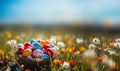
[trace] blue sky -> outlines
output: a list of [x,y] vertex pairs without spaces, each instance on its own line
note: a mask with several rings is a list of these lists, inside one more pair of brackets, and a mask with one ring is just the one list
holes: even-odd
[[102,22],[106,20],[108,20],[112,21],[116,23],[119,23],[120,21],[120,0],[0,0],[0,22],[34,22],[53,22],[72,22],[77,21],[79,22],[84,21],[82,22],[91,20],[93,21]]

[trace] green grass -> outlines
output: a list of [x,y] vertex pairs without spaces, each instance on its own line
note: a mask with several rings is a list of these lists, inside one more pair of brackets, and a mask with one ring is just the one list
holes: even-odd
[[[69,35],[68,37],[65,37],[66,34],[68,34],[68,32],[61,33],[57,32],[40,31],[34,32],[36,31],[26,31],[28,32],[24,31],[25,32],[18,31],[20,32],[12,31],[8,31],[10,32],[12,37],[8,38],[7,36],[9,36],[5,34],[5,31],[1,32],[0,33],[0,49],[4,50],[5,54],[2,58],[6,58],[7,55],[8,57],[8,53],[11,49],[11,48],[8,44],[7,46],[7,41],[14,39],[17,40],[17,43],[23,43],[29,41],[31,39],[35,38],[35,39],[41,34],[45,35],[44,36],[43,39],[49,39],[51,35],[55,35],[56,36],[60,35],[63,38],[60,40],[66,44],[66,47],[64,48],[71,47],[69,48],[75,47],[79,52],[79,47],[82,45],[84,45],[87,51],[88,47],[88,45],[93,42],[92,41],[91,39],[95,37],[99,37],[100,38],[101,42],[105,41],[105,43],[106,41],[108,46],[109,42],[111,41],[107,39],[113,39],[119,36],[118,35],[118,34],[113,35],[109,34],[102,34],[100,35],[96,33],[95,34],[91,33],[93,34],[83,33],[85,34],[79,33],[69,33]],[[59,54],[56,59],[60,59],[59,60],[63,59],[67,61],[68,62],[72,60],[75,62],[75,66],[73,68],[71,67],[70,66],[69,70],[76,71],[87,71],[92,70],[86,60],[86,59],[83,55],[83,53],[80,53],[81,57],[79,59],[75,54],[74,56],[74,52],[69,53],[65,52],[66,53],[60,53],[58,50]],[[111,59],[116,62],[117,66],[118,66],[117,69],[113,69],[109,67],[101,62],[98,62],[96,59],[97,63],[95,67],[97,68],[97,71],[109,71],[107,70],[116,71],[120,71],[120,49],[117,49],[113,47],[109,47],[110,49],[115,51],[118,55],[119,56],[115,55],[110,55],[106,52],[105,52],[102,50],[95,49],[95,50],[97,54],[97,56],[99,56],[108,55],[110,59]],[[40,69],[43,71],[63,71],[60,64],[59,66],[54,64],[52,59],[50,57],[50,66],[48,66],[44,68]],[[85,42],[82,44],[77,44],[75,40],[75,39],[79,37],[81,37],[87,42]],[[70,41],[72,38],[72,42],[70,46],[70,44],[68,44],[69,39]],[[20,39],[16,39],[17,34],[18,35],[20,36]],[[103,45],[101,44],[96,47],[98,48],[102,46]],[[24,33],[25,35],[24,37],[20,34]],[[103,40],[101,40],[102,38],[106,38]],[[9,58],[11,58],[10,55]]]

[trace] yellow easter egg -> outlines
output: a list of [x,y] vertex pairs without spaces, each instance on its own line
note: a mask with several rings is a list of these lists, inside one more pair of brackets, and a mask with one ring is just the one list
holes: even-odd
[[32,50],[31,49],[27,49],[23,51],[22,55],[25,56],[30,56],[32,54]]

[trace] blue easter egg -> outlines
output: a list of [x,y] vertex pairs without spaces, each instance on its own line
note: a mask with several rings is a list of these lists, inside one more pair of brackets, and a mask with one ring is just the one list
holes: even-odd
[[30,42],[32,44],[36,42],[36,40],[35,39],[31,39]]
[[50,57],[46,54],[43,54],[41,57],[41,59],[44,59],[42,60],[46,59],[50,59]]
[[33,49],[36,49],[34,50],[38,49],[42,49],[40,44],[36,42],[34,43],[33,44]]
[[54,44],[50,44],[50,47],[53,48],[54,48]]

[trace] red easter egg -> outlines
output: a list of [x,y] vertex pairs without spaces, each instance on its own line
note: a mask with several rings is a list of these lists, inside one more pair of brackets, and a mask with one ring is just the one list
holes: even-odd
[[43,48],[45,49],[45,50],[52,47],[49,46],[51,45],[46,44],[46,46],[45,44]]
[[24,45],[24,49],[28,49],[28,48],[32,49],[32,45],[28,42],[27,41]]
[[56,53],[55,49],[51,48],[47,48],[45,51],[45,53],[49,55],[50,56],[54,56],[55,52]]
[[24,49],[25,48],[21,47],[17,49],[19,50],[17,52],[20,54],[22,54],[24,50]]

